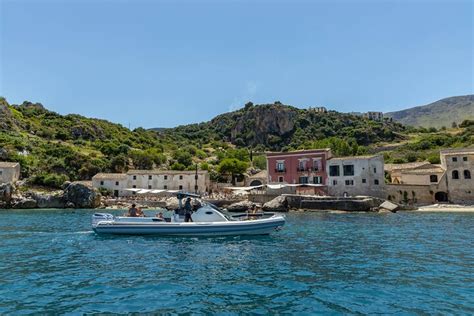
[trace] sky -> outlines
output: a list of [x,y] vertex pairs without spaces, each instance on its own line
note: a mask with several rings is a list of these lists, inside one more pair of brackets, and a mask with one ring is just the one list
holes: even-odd
[[240,108],[248,101],[258,104],[279,101],[302,108],[320,106],[343,112],[374,110],[387,112],[429,103],[445,97],[472,94],[474,85],[474,1],[450,0],[308,1],[248,0],[234,1],[86,0],[80,1],[0,0],[0,94],[12,104],[19,104],[26,100],[41,103],[47,108],[62,114],[73,113],[110,120],[133,128],[170,127],[209,120],[219,114]]

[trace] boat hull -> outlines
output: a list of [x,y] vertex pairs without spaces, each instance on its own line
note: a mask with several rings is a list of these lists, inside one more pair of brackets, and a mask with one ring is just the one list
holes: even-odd
[[139,235],[185,236],[224,236],[247,235],[267,235],[279,229],[285,224],[285,220],[283,216],[275,216],[277,217],[260,220],[246,221],[233,221],[218,223],[168,223],[164,222],[152,223],[144,223],[106,222],[100,222],[92,229],[99,234]]

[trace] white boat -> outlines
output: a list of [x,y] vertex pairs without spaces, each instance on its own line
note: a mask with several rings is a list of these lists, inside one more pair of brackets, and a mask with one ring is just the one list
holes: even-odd
[[[137,217],[115,216],[111,214],[103,213],[95,213],[92,217],[92,228],[98,234],[153,235],[180,236],[221,236],[244,235],[265,235],[280,229],[285,223],[285,216],[272,214],[270,217],[257,219],[252,215],[236,218],[231,216],[224,211],[209,203],[200,201],[200,207],[190,215],[193,222],[184,222],[184,213],[182,208],[178,208],[172,216],[168,218],[146,217]],[[189,196],[189,194],[183,194],[183,196]]]

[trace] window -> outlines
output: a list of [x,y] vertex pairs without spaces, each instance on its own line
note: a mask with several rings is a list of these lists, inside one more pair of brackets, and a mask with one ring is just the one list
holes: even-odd
[[468,161],[468,158],[467,157],[463,157],[463,161],[466,161],[464,162]]
[[278,177],[278,182],[284,182],[284,178],[285,177],[282,176]]
[[333,185],[337,185],[337,180],[333,180]]
[[167,180],[168,178],[168,176],[166,175],[164,175],[164,180]]
[[343,168],[343,172],[344,176],[353,176],[354,174],[354,165],[344,165]]
[[373,169],[374,173],[377,173],[377,168],[375,166]]
[[166,185],[165,184],[163,188],[166,190],[168,189],[168,186]]
[[308,182],[308,177],[306,176],[301,176],[303,177],[299,177],[299,183],[302,184],[307,184]]
[[471,179],[471,174],[469,170],[464,170],[464,178],[467,179]]
[[179,185],[179,190],[182,190],[183,188],[183,186],[181,185]]
[[0,170],[0,175],[4,174],[3,173],[3,170]]
[[340,175],[339,166],[330,166],[330,176],[338,176]]
[[137,180],[135,179],[137,178],[135,174],[133,177],[133,180]]
[[438,182],[438,176],[436,175],[430,175],[430,182]]
[[319,171],[321,168],[321,161],[319,160],[313,160],[313,170],[315,171]]
[[379,185],[379,180],[377,179],[375,179],[374,182],[375,185]]
[[299,160],[298,167],[298,171],[306,171],[306,160]]
[[364,184],[366,183],[366,179],[364,177],[362,180],[363,185]]
[[279,172],[284,172],[285,170],[285,166],[283,161],[279,161],[281,162],[277,162],[276,167],[276,171]]
[[354,185],[354,181],[352,180],[345,180],[345,185]]
[[150,180],[152,180],[152,175],[149,175],[148,178]]
[[179,178],[181,181],[183,179],[183,175],[180,175]]
[[455,162],[457,162],[457,157],[452,157],[452,161]]
[[136,188],[136,185],[133,185],[132,188]]
[[453,170],[455,171],[452,171],[452,179],[459,179],[459,172],[457,170]]
[[316,184],[322,184],[322,177],[320,176],[316,176],[314,177],[313,178],[313,183]]
[[[100,185],[103,186],[104,185],[104,181],[100,181]],[[0,174],[1,176],[1,171]]]
[[148,189],[152,189],[152,186],[150,185],[148,185]]
[[118,186],[119,184],[118,180],[117,182],[116,180],[115,185]]

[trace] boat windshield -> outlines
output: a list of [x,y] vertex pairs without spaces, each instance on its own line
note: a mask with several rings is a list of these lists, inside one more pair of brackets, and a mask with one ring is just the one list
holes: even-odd
[[203,205],[206,205],[217,211],[223,215],[226,219],[230,221],[234,221],[236,220],[228,211],[224,210],[223,210],[219,208],[213,204],[208,202],[203,202]]

